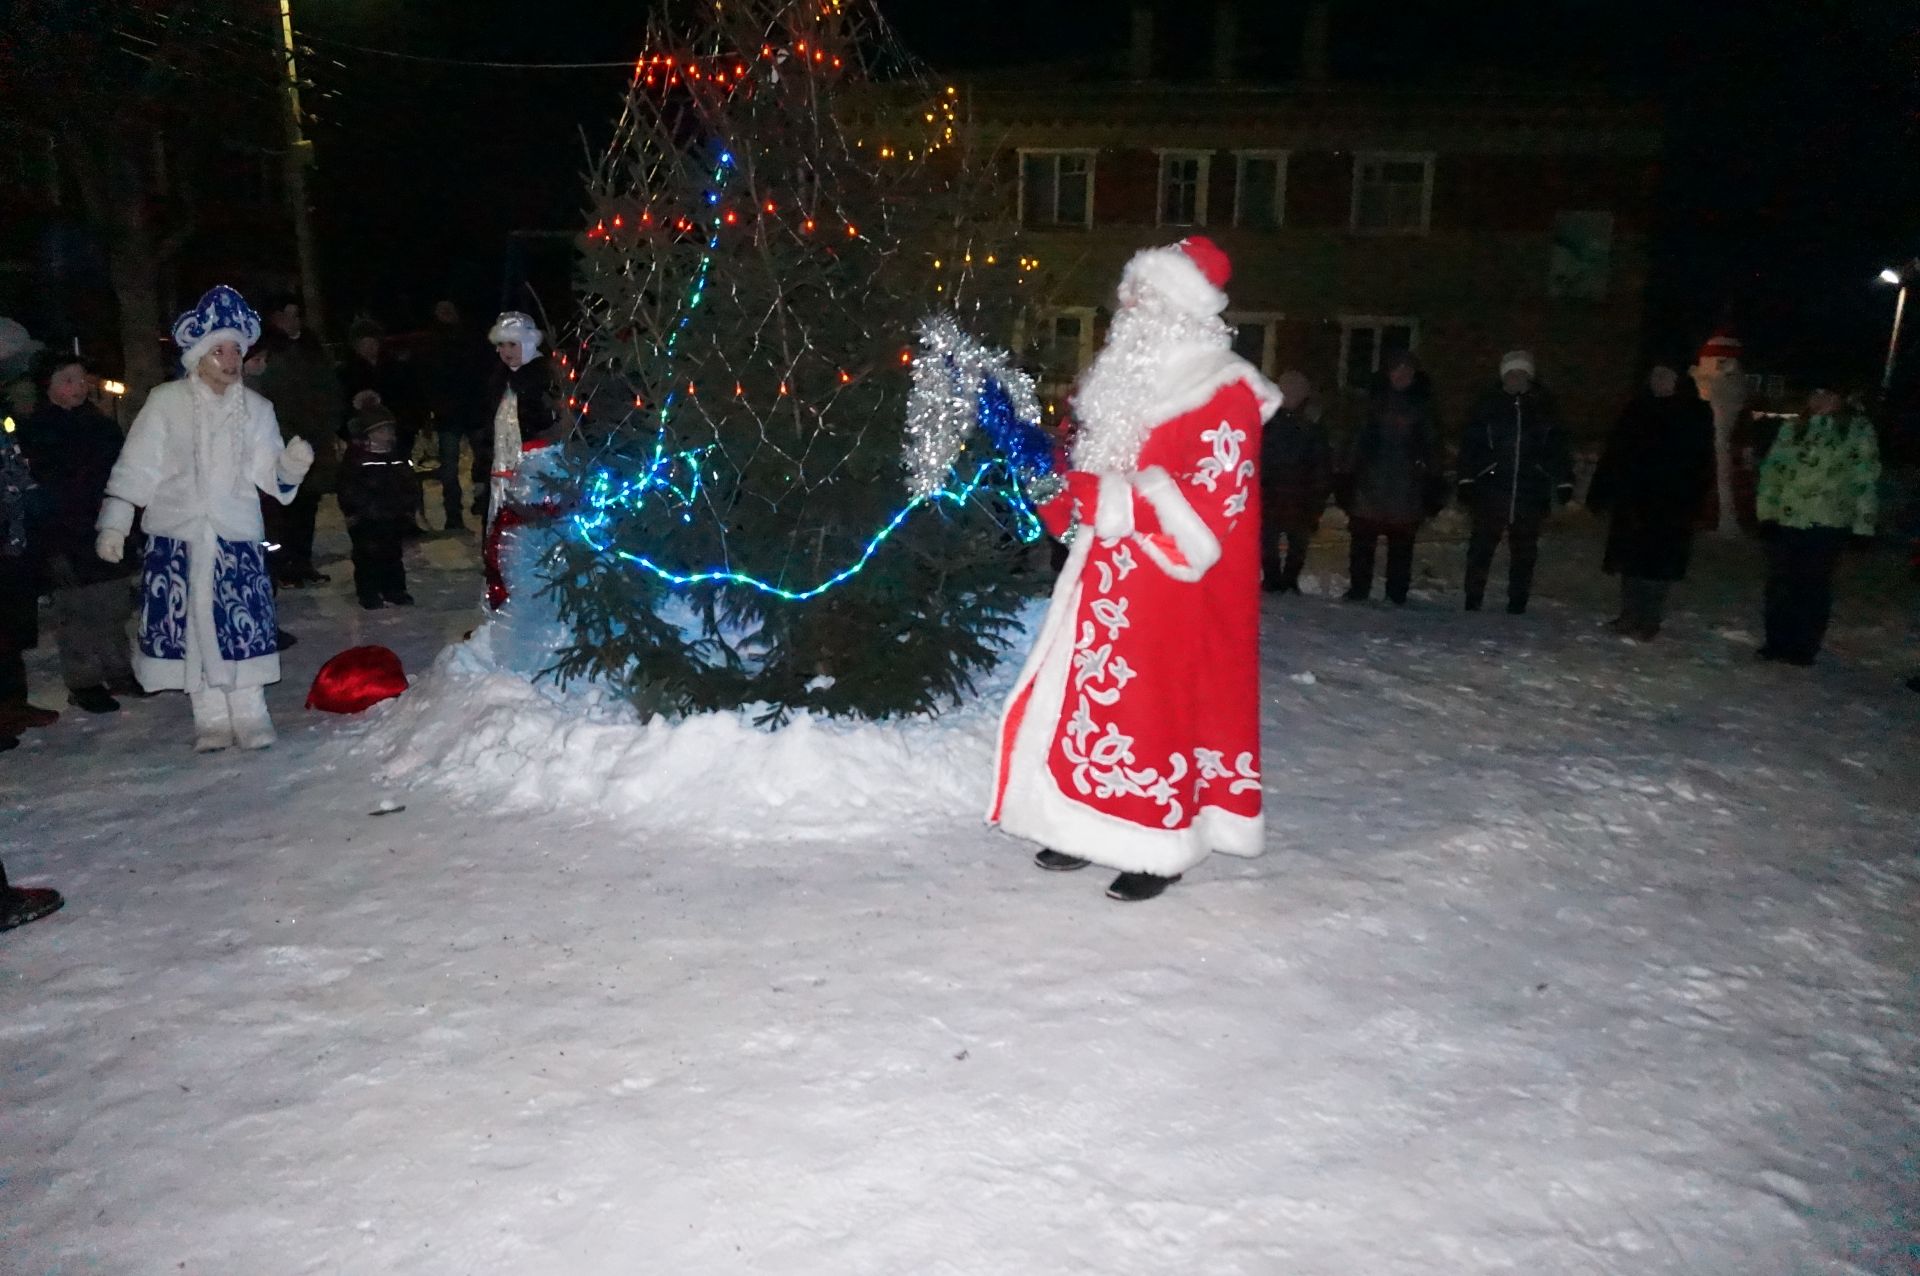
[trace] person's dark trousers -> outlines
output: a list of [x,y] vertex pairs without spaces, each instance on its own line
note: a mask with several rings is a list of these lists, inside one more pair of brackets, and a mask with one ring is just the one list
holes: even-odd
[[[1286,590],[1297,589],[1315,527],[1315,520],[1268,496],[1262,503],[1262,579],[1267,588]],[[1281,540],[1285,541],[1284,559],[1280,547]]]
[[1765,650],[1788,661],[1811,661],[1819,652],[1831,615],[1834,575],[1842,552],[1848,541],[1848,531],[1837,528],[1800,529],[1779,527],[1767,539],[1768,573],[1765,588]]
[[23,653],[35,647],[38,641],[38,582],[33,567],[18,559],[0,557],[0,705],[25,703],[29,692]]
[[407,591],[403,555],[403,538],[409,519],[364,519],[349,527],[355,592],[362,601],[390,599]]
[[442,490],[445,524],[449,529],[464,525],[464,512],[460,471],[460,458],[463,433],[449,425],[438,429],[439,474]]
[[315,527],[321,494],[303,485],[287,506],[271,499],[264,503],[267,541],[276,548],[268,550],[269,571],[277,583],[300,582],[314,572],[313,555]]
[[1510,522],[1500,513],[1476,513],[1470,534],[1465,581],[1466,605],[1469,610],[1478,610],[1483,601],[1495,552],[1503,539],[1509,543],[1508,611],[1523,612],[1529,602],[1538,555],[1538,544],[1544,519],[1541,515],[1523,513]]
[[1350,520],[1351,537],[1349,571],[1349,597],[1366,598],[1371,592],[1378,538],[1385,537],[1388,545],[1385,588],[1386,598],[1396,604],[1404,604],[1410,587],[1415,530],[1412,526],[1355,518]]
[[1663,625],[1666,602],[1672,582],[1622,574],[1621,580],[1621,596],[1620,615],[1623,626],[1629,632],[1658,630]]
[[484,430],[471,435],[473,458],[470,470],[470,476],[474,489],[471,511],[477,517],[484,517],[488,512],[492,455],[492,435]]

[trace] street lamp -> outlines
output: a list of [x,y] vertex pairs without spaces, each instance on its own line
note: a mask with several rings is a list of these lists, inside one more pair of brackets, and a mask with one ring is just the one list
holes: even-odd
[[1904,316],[1909,286],[1920,279],[1920,258],[1914,258],[1899,268],[1891,267],[1885,268],[1877,275],[1880,282],[1898,287],[1892,330],[1883,373],[1882,392],[1890,391]]
[[324,309],[319,286],[318,256],[308,207],[307,172],[311,161],[312,145],[303,132],[297,68],[295,62],[296,46],[290,0],[270,0],[276,12],[284,49],[285,80],[283,84],[285,143],[284,179],[295,233],[296,250],[302,281],[303,311],[307,322],[317,333],[324,332]]

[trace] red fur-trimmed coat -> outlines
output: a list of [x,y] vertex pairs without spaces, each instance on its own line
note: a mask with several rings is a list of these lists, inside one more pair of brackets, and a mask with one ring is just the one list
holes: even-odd
[[1130,472],[1097,476],[1074,475],[1084,522],[1055,588],[1045,621],[1003,714],[990,821],[1018,836],[1122,871],[1179,874],[1214,850],[1248,857],[1262,851],[1258,664],[1260,515],[1257,467],[1262,423],[1281,403],[1278,391],[1243,360],[1222,352],[1202,366],[1185,369]]

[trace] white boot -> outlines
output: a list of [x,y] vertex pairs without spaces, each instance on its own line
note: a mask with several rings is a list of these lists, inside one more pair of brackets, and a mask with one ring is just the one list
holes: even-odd
[[263,688],[255,687],[232,691],[227,694],[234,734],[239,746],[244,749],[261,749],[271,746],[277,738],[265,701]]
[[195,728],[194,747],[197,752],[212,752],[225,749],[235,743],[233,723],[226,693],[217,689],[210,689],[189,694]]

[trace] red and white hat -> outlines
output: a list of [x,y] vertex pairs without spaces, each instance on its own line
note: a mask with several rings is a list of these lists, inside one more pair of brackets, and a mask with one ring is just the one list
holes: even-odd
[[1697,356],[1697,363],[1703,363],[1713,359],[1723,359],[1740,360],[1743,355],[1743,346],[1741,340],[1723,332],[1711,336],[1701,348]]
[[1124,269],[1120,287],[1120,300],[1127,305],[1141,289],[1150,291],[1181,309],[1197,315],[1210,316],[1224,311],[1228,303],[1225,287],[1231,276],[1231,263],[1225,252],[1206,236],[1193,236],[1174,244],[1140,251],[1133,256]]

